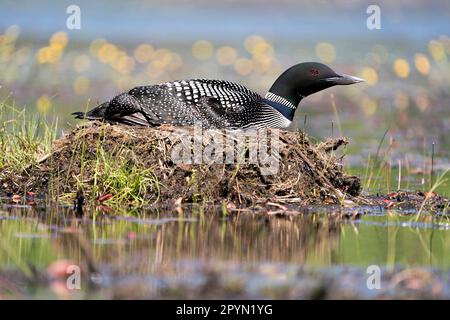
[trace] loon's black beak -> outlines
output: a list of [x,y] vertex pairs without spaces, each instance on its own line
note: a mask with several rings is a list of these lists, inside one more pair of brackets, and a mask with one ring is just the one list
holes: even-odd
[[325,81],[330,82],[331,82],[335,85],[348,85],[363,82],[365,82],[365,80],[361,78],[343,74],[345,75],[338,75],[334,77],[326,78]]

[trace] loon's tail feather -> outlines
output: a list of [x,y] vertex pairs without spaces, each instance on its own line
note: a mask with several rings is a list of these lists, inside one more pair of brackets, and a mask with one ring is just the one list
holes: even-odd
[[76,119],[96,120],[105,121],[113,123],[121,123],[129,125],[147,126],[152,124],[147,121],[147,118],[140,112],[135,112],[133,113],[120,115],[120,114],[113,116],[106,114],[106,110],[110,103],[108,102],[102,104],[87,112],[75,112],[71,114],[75,116]]
[[74,112],[71,114],[75,116],[75,119],[85,119],[86,113],[84,112]]
[[115,122],[121,123],[129,125],[148,126],[153,126],[153,124],[149,122],[148,121],[142,113],[138,112],[135,113],[123,116],[119,117],[121,118],[114,119]]
[[99,120],[105,120],[105,112],[108,106],[109,106],[109,102],[105,102],[87,112],[75,112],[71,114],[74,115],[76,119]]

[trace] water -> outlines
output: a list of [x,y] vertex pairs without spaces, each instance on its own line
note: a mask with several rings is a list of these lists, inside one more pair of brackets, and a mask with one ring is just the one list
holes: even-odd
[[[390,288],[388,284],[395,280],[395,274],[406,271],[435,275],[450,268],[450,222],[447,218],[387,212],[381,208],[298,208],[298,215],[273,217],[262,211],[243,211],[224,216],[219,208],[202,209],[198,206],[164,210],[146,209],[131,211],[113,210],[107,213],[99,208],[90,210],[81,215],[67,207],[13,207],[4,205],[0,215],[0,297],[89,298],[209,298],[213,297],[230,298],[312,298],[322,286],[327,288],[327,297],[342,297],[344,291],[349,296],[368,298],[376,294],[366,288],[367,269],[371,264],[381,268],[386,286],[382,292],[398,297],[400,290],[396,287]],[[68,265],[80,266],[82,273],[81,290],[67,290],[64,273]],[[332,278],[334,285],[326,284]],[[355,218],[357,212],[364,214]]]
[[[429,3],[418,11],[416,7],[400,6],[388,3],[383,4],[383,28],[378,34],[370,33],[366,27],[366,4],[339,5],[331,6],[295,1],[285,1],[282,5],[268,1],[260,2],[245,1],[240,4],[240,10],[236,11],[234,2],[227,1],[215,4],[208,1],[190,1],[162,3],[158,1],[132,1],[128,6],[119,1],[77,1],[83,15],[81,29],[72,31],[71,36],[80,39],[89,39],[93,37],[102,37],[113,38],[120,41],[177,41],[192,41],[201,38],[215,39],[221,41],[232,41],[256,32],[276,38],[286,38],[304,40],[310,38],[363,37],[378,37],[411,39],[415,41],[438,37],[449,28],[448,15],[448,6],[440,1]],[[18,24],[27,32],[31,33],[34,37],[43,39],[57,29],[65,29],[65,23],[68,16],[66,9],[71,3],[64,0],[56,4],[51,1],[41,1],[38,7],[31,1],[23,1],[19,3],[12,1],[3,1],[2,6],[0,28],[13,24]]]

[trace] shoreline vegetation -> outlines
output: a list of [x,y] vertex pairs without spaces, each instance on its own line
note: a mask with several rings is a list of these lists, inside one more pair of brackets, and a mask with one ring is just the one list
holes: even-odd
[[[272,204],[282,213],[290,212],[289,205],[340,205],[345,206],[374,205],[392,208],[427,210],[446,212],[449,205],[448,199],[438,196],[434,190],[445,180],[445,173],[437,178],[428,192],[397,191],[384,195],[369,195],[361,193],[363,183],[358,176],[346,175],[342,161],[345,155],[341,150],[349,141],[345,138],[329,138],[321,142],[313,143],[304,132],[291,132],[274,129],[256,133],[256,141],[241,133],[206,130],[201,133],[203,140],[197,142],[195,129],[166,126],[154,128],[119,125],[97,122],[86,122],[73,128],[57,139],[57,122],[49,123],[41,119],[29,117],[24,112],[2,103],[0,107],[1,122],[0,133],[0,193],[11,196],[14,203],[25,203],[27,197],[46,199],[58,203],[86,202],[96,201],[114,206],[132,206],[192,203],[212,203],[225,205],[225,209]],[[373,159],[365,172],[373,181],[380,173],[381,167]],[[202,153],[199,162],[195,150],[196,146],[209,152],[208,158]],[[217,147],[225,141],[229,142],[222,149]],[[232,161],[228,161],[231,147]],[[261,139],[264,143],[261,149]]]

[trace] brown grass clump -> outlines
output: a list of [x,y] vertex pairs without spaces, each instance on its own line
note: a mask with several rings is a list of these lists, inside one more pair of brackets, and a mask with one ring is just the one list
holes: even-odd
[[[186,202],[230,200],[238,204],[246,204],[270,201],[282,203],[337,203],[345,196],[357,196],[361,190],[359,178],[344,174],[341,159],[334,151],[348,143],[345,138],[331,139],[313,145],[304,133],[283,131],[273,129],[268,131],[267,142],[278,141],[278,157],[269,157],[272,162],[256,163],[252,161],[260,142],[251,144],[242,132],[205,131],[203,136],[210,138],[196,143],[193,133],[195,129],[166,126],[156,128],[115,125],[93,122],[75,128],[61,138],[55,141],[51,152],[43,157],[35,164],[29,166],[18,176],[1,176],[3,188],[15,192],[32,191],[58,197],[72,195],[81,189],[88,200],[109,194],[122,201],[159,202],[181,198]],[[198,163],[192,154],[184,154],[183,162],[173,156],[184,145],[190,151],[196,144],[204,149],[209,147],[211,156],[226,159],[225,151],[234,151],[235,161],[214,161]],[[213,148],[212,142],[228,140],[232,141],[222,150]],[[267,175],[267,169],[277,166],[277,171]],[[272,144],[268,143],[267,154],[273,151]],[[259,131],[257,137],[264,136]]]

